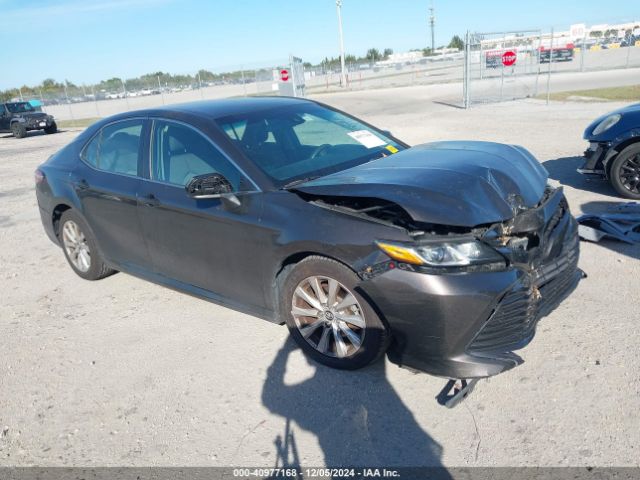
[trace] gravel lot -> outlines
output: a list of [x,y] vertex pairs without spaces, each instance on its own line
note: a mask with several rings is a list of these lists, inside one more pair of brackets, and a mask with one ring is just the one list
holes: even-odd
[[[583,245],[580,267],[589,274],[570,298],[540,324],[535,341],[520,352],[527,363],[509,372],[478,384],[474,394],[456,409],[446,410],[433,400],[445,381],[430,376],[413,374],[384,361],[358,372],[342,372],[312,365],[288,342],[286,329],[122,274],[97,282],[84,282],[67,266],[62,253],[43,233],[35,200],[32,172],[46,157],[78,135],[74,130],[51,136],[34,134],[21,141],[0,134],[0,334],[3,339],[0,360],[0,465],[245,465],[269,467],[298,462],[305,466],[352,464],[475,466],[640,466],[640,370],[637,284],[640,276],[640,248],[609,242]],[[484,106],[465,111],[433,103],[429,87],[406,88],[321,95],[321,100],[354,113],[412,143],[444,139],[476,139],[518,143],[530,149],[565,188],[574,212],[595,211],[618,200],[605,182],[587,180],[574,173],[585,145],[580,134],[590,119],[619,106],[611,103],[544,103],[531,100]]]

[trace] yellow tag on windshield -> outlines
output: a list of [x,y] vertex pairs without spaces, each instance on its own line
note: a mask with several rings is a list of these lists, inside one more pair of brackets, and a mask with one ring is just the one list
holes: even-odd
[[399,150],[395,147],[391,145],[387,145],[385,148],[393,154],[397,153]]

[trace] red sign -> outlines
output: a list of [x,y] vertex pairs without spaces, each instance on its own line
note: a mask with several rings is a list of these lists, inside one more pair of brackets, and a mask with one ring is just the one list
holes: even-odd
[[289,77],[289,73],[288,70],[284,69],[280,71],[281,79],[281,80],[285,82],[288,81]]
[[505,52],[502,55],[502,62],[504,66],[511,66],[515,64],[517,56],[516,57],[516,52],[510,50]]

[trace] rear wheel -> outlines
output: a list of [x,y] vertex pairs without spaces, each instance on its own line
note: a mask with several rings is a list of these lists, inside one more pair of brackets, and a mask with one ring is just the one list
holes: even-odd
[[98,280],[116,272],[107,266],[103,261],[96,244],[95,240],[91,234],[89,229],[81,216],[72,210],[68,210],[63,213],[59,223],[60,227],[59,237],[66,258],[69,264],[76,274],[87,280]]
[[43,130],[47,134],[52,134],[57,132],[57,124],[54,122],[53,122]]
[[21,123],[16,122],[11,125],[11,131],[14,137],[19,139],[23,138],[27,135],[27,131],[25,126]]
[[638,200],[640,199],[640,142],[627,147],[620,152],[612,163],[609,173],[611,183],[615,190],[623,197]]
[[386,349],[388,342],[388,330],[373,308],[355,289],[359,279],[355,273],[340,263],[325,257],[311,256],[298,263],[287,272],[281,292],[281,308],[291,335],[307,355],[322,364],[338,369],[355,369],[363,367],[377,359]]

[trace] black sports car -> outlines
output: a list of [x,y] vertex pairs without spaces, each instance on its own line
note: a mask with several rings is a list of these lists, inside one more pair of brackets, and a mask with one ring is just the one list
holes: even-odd
[[386,351],[394,363],[451,378],[477,378],[497,374],[522,362],[513,352],[532,340],[537,322],[573,290],[579,278],[577,228],[562,191],[547,185],[547,171],[523,147],[481,142],[439,142],[414,147],[343,112],[309,100],[271,97],[200,102],[125,113],[95,123],[36,170],[37,196],[44,228],[52,240],[61,246],[72,269],[84,279],[95,280],[121,270],[287,326],[306,353],[321,363],[338,368],[362,368]]
[[585,140],[589,140],[589,147],[584,153],[585,161],[584,165],[578,169],[579,173],[602,176],[608,179],[618,194],[624,197],[639,200],[640,196],[640,102],[609,113],[594,120],[586,129],[583,136]]

